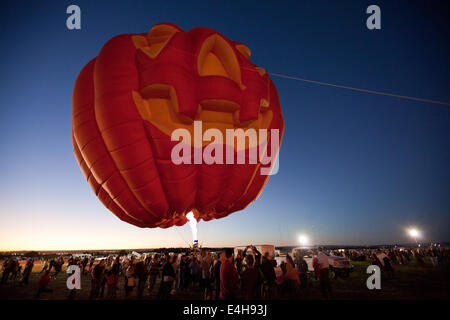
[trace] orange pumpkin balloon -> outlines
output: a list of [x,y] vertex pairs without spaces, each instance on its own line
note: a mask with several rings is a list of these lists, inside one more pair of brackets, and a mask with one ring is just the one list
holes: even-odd
[[[260,168],[268,165],[261,162],[241,164],[193,164],[175,164],[171,159],[171,152],[178,141],[171,141],[171,134],[175,129],[183,128],[194,134],[194,121],[202,121],[203,131],[214,127],[225,135],[228,128],[280,130],[279,143],[281,141],[284,125],[277,90],[266,72],[249,61],[251,51],[243,44],[231,41],[216,31],[208,28],[195,28],[187,32],[172,24],[164,23],[153,26],[147,34],[125,34],[114,37],[105,44],[98,56],[83,68],[76,81],[73,94],[72,128],[74,152],[78,162],[89,184],[102,203],[120,219],[140,227],[169,227],[175,225],[182,225],[187,222],[186,214],[193,210],[197,219],[209,220],[223,217],[233,212],[241,210],[258,197],[269,176],[261,174]],[[271,149],[272,155],[279,152]],[[207,147],[208,143],[204,143],[201,148]],[[246,143],[244,151],[250,148]]]

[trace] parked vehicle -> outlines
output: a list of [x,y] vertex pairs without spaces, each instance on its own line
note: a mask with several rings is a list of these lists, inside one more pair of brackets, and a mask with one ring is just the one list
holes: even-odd
[[[328,257],[330,268],[331,273],[335,275],[343,278],[347,278],[354,268],[349,259],[345,257],[341,257],[337,256],[324,252]],[[294,259],[297,255],[301,254],[307,263],[309,271],[314,271],[313,264],[313,259],[318,255],[310,248],[297,247],[292,250],[291,254]]]

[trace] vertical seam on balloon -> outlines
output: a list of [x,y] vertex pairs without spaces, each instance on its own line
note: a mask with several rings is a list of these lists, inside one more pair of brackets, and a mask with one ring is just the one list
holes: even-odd
[[145,123],[143,123],[146,136],[153,154],[153,163],[158,175],[158,178],[160,182],[161,186],[165,199],[168,204],[170,210],[172,209],[170,205],[168,196],[164,187],[163,179],[162,179],[160,171],[155,159],[156,159],[156,154],[152,139],[149,139],[145,125],[149,125],[144,122],[145,120],[142,121]]
[[[104,191],[110,201],[107,207],[105,204],[105,206],[109,211],[109,207],[114,200],[108,192],[103,186],[103,184],[115,173],[113,172],[106,180],[101,183],[98,182],[93,173],[91,169],[88,165],[84,157],[79,148],[78,143],[75,137],[75,133],[73,130],[72,135],[73,133],[74,147],[76,147],[80,156],[82,160],[86,165],[88,169],[88,173],[86,179],[89,183],[89,178],[93,178],[97,184],[98,186],[96,191],[93,192],[96,194],[97,199],[102,189]],[[129,217],[138,223],[142,223],[141,221],[128,214],[124,208],[116,203],[120,210],[122,210],[123,214]],[[118,216],[116,215],[120,220],[125,221]],[[123,190],[118,194],[120,195],[123,191]],[[104,158],[104,156],[100,158],[100,159]]]
[[[120,178],[133,196],[137,202],[145,211],[156,219],[161,219],[153,211],[149,209],[147,205],[137,196],[128,183],[126,179],[119,174]],[[96,121],[97,129],[103,138],[102,131],[98,123],[96,114],[97,108],[97,98],[105,95],[105,93],[101,94],[102,95],[97,95],[97,88],[95,85],[95,76],[94,79],[94,102],[95,100],[94,109],[94,116]],[[112,162],[114,165],[116,170],[119,172],[118,166],[115,160],[112,156],[108,149],[104,140],[103,139],[103,143],[110,157]],[[124,210],[128,215],[141,222],[145,222],[133,216],[125,210]],[[138,79],[138,74],[136,66],[136,63],[134,63],[135,75]],[[104,47],[96,58],[99,59],[100,55],[103,51],[105,47]],[[117,95],[122,95],[128,93],[125,91]],[[127,39],[132,42],[131,36]],[[138,90],[138,88],[134,88],[134,90]],[[138,121],[137,120],[129,120],[132,121]],[[118,204],[121,208],[123,207],[119,204]],[[132,94],[130,90],[130,95]],[[135,48],[135,52],[137,51]],[[110,129],[110,127],[106,129]],[[94,72],[95,74],[95,67]],[[97,66],[97,60],[96,63]]]
[[[101,143],[104,147],[106,151],[104,156],[98,159],[92,164],[91,169],[95,163],[96,162],[109,156],[109,158],[114,165],[114,170],[112,174],[100,184],[103,189],[103,184],[113,176],[115,172],[119,172],[117,166],[111,156],[103,139],[100,139]],[[92,102],[93,104],[93,115],[95,122],[95,126],[99,137],[103,138],[95,115],[96,106],[95,91],[95,82],[94,77],[96,60],[93,69],[92,74],[94,85],[94,98]],[[146,222],[139,219],[126,210],[122,205],[116,203],[120,209],[124,212],[125,215],[129,217],[133,220],[141,224]],[[113,198],[106,189],[104,189],[108,196],[114,200],[116,197]],[[128,186],[125,180],[119,175],[121,180],[122,179],[125,186]],[[137,204],[141,205],[140,201],[137,199],[135,199]],[[118,196],[122,194],[126,187],[121,191]],[[134,197],[136,195],[132,194]]]
[[[100,190],[95,193],[97,197],[101,189],[103,189],[107,196],[112,199],[111,195],[103,188],[103,184],[99,183],[96,179],[91,169],[88,165],[84,156],[80,150],[79,145],[78,147],[78,142],[75,136],[76,129],[72,128],[73,139],[74,143],[74,147],[76,147],[81,158],[84,163],[85,163],[89,173],[88,172],[87,181],[92,176],[96,183],[100,185]],[[138,226],[137,224],[143,225],[142,221],[139,220],[127,213],[127,212],[123,207],[118,205],[118,207],[122,212],[124,216],[128,217],[132,220],[127,221],[116,215],[120,220],[128,222],[134,225]],[[91,109],[93,109],[93,114],[95,119],[95,92],[94,95],[94,99],[85,105],[91,106]],[[94,73],[94,69],[96,61],[95,57],[90,63],[92,62],[94,65],[91,72],[88,76],[91,76],[93,82]],[[97,130],[98,135],[101,136],[100,132],[99,132],[97,123],[95,123]],[[108,156],[108,153],[104,154]],[[107,150],[106,147],[105,145],[105,150]],[[95,86],[93,89],[95,90]]]

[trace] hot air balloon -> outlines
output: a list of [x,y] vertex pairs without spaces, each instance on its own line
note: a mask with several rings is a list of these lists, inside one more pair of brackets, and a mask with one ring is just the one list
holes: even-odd
[[[162,23],[152,27],[148,33],[118,35],[107,42],[98,55],[83,68],[75,83],[73,94],[72,137],[75,156],[83,173],[92,189],[101,202],[120,219],[139,227],[158,227],[165,228],[175,225],[182,225],[187,222],[186,213],[193,211],[197,220],[209,220],[223,217],[243,209],[258,197],[270,177],[259,170],[266,165],[259,160],[255,163],[174,163],[171,157],[172,149],[180,142],[171,140],[172,131],[181,128],[194,132],[194,122],[202,121],[203,132],[209,128],[215,128],[225,134],[226,129],[255,129],[280,130],[278,147],[281,142],[284,124],[277,90],[265,70],[250,62],[250,49],[245,45],[228,39],[218,32],[209,28],[199,27],[186,32],[174,24]],[[209,143],[203,143],[200,148],[205,149]],[[269,151],[277,155],[278,149]],[[244,151],[250,148],[246,142]],[[224,148],[231,147],[223,143]]]

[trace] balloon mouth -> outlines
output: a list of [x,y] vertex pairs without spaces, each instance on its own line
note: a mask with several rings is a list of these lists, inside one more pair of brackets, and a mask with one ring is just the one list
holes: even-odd
[[[255,129],[259,135],[258,129],[268,129],[273,119],[273,112],[269,108],[269,103],[267,99],[263,98],[260,99],[260,109],[257,117],[249,121],[241,122],[239,117],[241,106],[235,102],[229,100],[219,99],[207,99],[201,100],[198,104],[195,115],[193,118],[187,116],[179,112],[178,103],[178,99],[173,86],[161,84],[154,84],[145,87],[141,90],[132,92],[133,100],[138,112],[143,120],[148,122],[165,134],[169,136],[177,129],[187,129],[193,138],[194,134],[194,121],[201,121],[203,124],[202,134],[209,129],[219,129],[224,137],[228,129]],[[202,146],[206,146],[209,142],[204,141]]]

